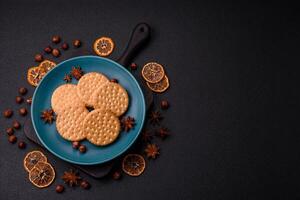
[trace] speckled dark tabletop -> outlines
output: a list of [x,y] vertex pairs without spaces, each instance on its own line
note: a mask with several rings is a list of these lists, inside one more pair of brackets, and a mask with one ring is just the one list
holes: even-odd
[[[99,180],[93,179],[82,173],[80,174],[91,182],[92,187],[88,192],[78,188],[67,188],[63,194],[55,194],[55,185],[61,183],[60,176],[69,168],[68,164],[50,154],[46,153],[56,170],[57,178],[49,188],[41,190],[30,185],[23,167],[23,157],[29,151],[38,147],[28,141],[20,130],[16,134],[19,140],[25,140],[28,144],[26,150],[21,150],[7,142],[5,130],[13,121],[0,118],[0,198],[4,200],[16,199],[30,200],[39,199],[141,199],[146,200],[163,199],[300,199],[299,186],[299,126],[297,125],[299,109],[299,90],[296,85],[297,74],[290,71],[299,66],[299,12],[293,5],[271,4],[228,4],[220,2],[201,3],[200,1],[82,1],[33,1],[0,0],[0,111],[10,107],[16,110],[19,106],[13,102],[20,86],[27,86],[31,95],[34,89],[26,83],[26,73],[29,66],[35,65],[33,59],[35,54],[41,51],[49,42],[52,35],[57,34],[67,41],[79,38],[83,41],[83,47],[89,50],[95,38],[102,35],[107,35],[113,38],[117,46],[110,58],[115,59],[119,56],[125,47],[132,28],[140,21],[148,22],[153,28],[152,38],[148,46],[133,60],[141,66],[152,59],[166,66],[167,73],[171,81],[171,88],[164,94],[155,96],[156,102],[166,97],[171,103],[171,108],[164,113],[165,119],[163,123],[172,131],[172,135],[162,143],[158,142],[161,147],[161,154],[157,160],[147,160],[147,168],[144,174],[137,178],[124,176],[122,180],[117,182],[107,178]],[[58,62],[76,55],[76,50],[70,50],[54,61]],[[26,119],[15,115],[23,123]],[[139,75],[140,68],[134,74]]]

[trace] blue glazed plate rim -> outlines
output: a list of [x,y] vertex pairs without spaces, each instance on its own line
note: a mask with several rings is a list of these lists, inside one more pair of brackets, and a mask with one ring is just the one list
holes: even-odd
[[[131,147],[138,137],[143,127],[145,119],[146,109],[145,102],[145,98],[141,88],[139,84],[133,75],[121,65],[118,63],[110,59],[91,55],[86,55],[88,56],[79,56],[71,58],[61,62],[54,68],[47,73],[36,88],[33,95],[32,99],[31,112],[31,116],[32,124],[34,128],[36,134],[40,141],[46,149],[59,158],[68,162],[81,165],[92,165],[101,164],[112,160],[116,158],[125,152]],[[51,75],[52,71],[59,70],[59,67],[65,63],[73,60],[80,59],[84,59],[87,58],[92,58],[101,59],[110,62],[118,67],[122,70],[129,75],[134,83],[135,83],[142,98],[142,108],[143,116],[140,127],[139,128],[136,135],[128,145],[123,150],[109,158],[100,161],[90,162],[85,162],[75,161],[64,157],[53,151],[43,140],[40,136],[37,130],[33,113],[33,111],[35,103],[36,95],[39,89],[39,87],[42,83],[44,81]]]

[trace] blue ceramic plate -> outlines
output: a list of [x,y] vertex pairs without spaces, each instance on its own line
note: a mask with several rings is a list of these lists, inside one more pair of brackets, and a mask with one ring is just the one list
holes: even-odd
[[[145,117],[145,100],[141,88],[136,80],[124,67],[113,61],[108,59],[95,56],[82,56],[67,60],[59,64],[54,68],[45,76],[36,89],[33,98],[31,109],[31,115],[33,126],[40,141],[48,150],[58,157],[66,161],[77,164],[88,165],[100,164],[113,159],[125,152],[134,142],[137,138],[142,128]],[[51,97],[54,90],[59,86],[65,83],[62,78],[71,71],[72,66],[80,66],[85,73],[90,72],[99,72],[105,74],[109,79],[116,78],[123,87],[127,90],[130,100],[129,106],[127,112],[124,114],[134,117],[136,121],[134,129],[127,133],[122,131],[115,142],[105,147],[99,147],[92,144],[85,140],[82,143],[87,146],[87,153],[82,154],[77,150],[73,150],[71,142],[64,139],[57,132],[55,123],[51,124],[46,124],[41,120],[40,115],[42,111],[51,107]],[[77,82],[73,78],[72,83],[77,84]]]

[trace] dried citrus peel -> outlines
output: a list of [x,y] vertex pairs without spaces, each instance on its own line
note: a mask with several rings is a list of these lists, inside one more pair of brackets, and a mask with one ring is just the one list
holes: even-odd
[[147,82],[152,83],[157,83],[163,79],[165,75],[164,69],[163,66],[158,63],[154,62],[149,62],[143,66],[142,72],[142,76]]
[[153,91],[159,93],[161,93],[165,91],[169,88],[169,80],[167,76],[165,75],[161,81],[157,83],[152,83],[146,82],[147,86]]
[[100,56],[104,56],[105,57],[110,55],[113,51],[115,45],[112,39],[108,37],[99,37],[101,38],[96,39],[93,45],[93,48],[96,54]]
[[27,172],[29,172],[29,179],[32,184],[39,188],[43,188],[48,186],[54,181],[55,177],[55,172],[53,167],[47,162],[47,158],[42,152],[38,151],[34,151],[27,153],[27,154],[24,159],[23,164],[24,162],[24,167]]
[[31,85],[36,87],[42,79],[47,73],[49,71],[57,65],[53,62],[48,60],[43,60],[45,61],[41,62],[39,66],[32,67],[28,69],[27,76],[27,80],[29,83]]
[[55,172],[53,168],[49,163],[43,162],[38,162],[32,169],[29,174],[29,179],[32,184],[39,188],[44,188],[50,185],[54,180],[55,176]]
[[122,168],[125,173],[131,176],[138,176],[142,174],[144,172],[146,165],[144,158],[141,155],[137,154],[129,154],[125,156],[122,163]]
[[28,153],[27,153],[25,157],[23,162],[24,166],[24,167],[26,170],[26,171],[30,172],[33,167],[40,161],[45,162],[47,162],[47,158],[42,152],[38,151],[32,151]]

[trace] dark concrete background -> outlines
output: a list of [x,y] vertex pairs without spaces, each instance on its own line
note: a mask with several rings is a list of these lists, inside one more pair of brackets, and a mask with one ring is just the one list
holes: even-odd
[[[131,30],[138,22],[145,21],[153,27],[153,37],[146,49],[134,60],[141,65],[151,60],[155,60],[165,65],[171,82],[171,88],[165,94],[155,96],[156,100],[166,98],[170,100],[172,108],[166,112],[164,124],[171,129],[173,135],[161,144],[161,155],[157,160],[147,162],[147,169],[141,177],[133,178],[126,176],[119,183],[108,179],[94,180],[81,173],[93,185],[90,191],[68,188],[64,194],[55,194],[55,185],[61,182],[60,177],[69,165],[47,153],[49,160],[55,167],[57,174],[57,179],[51,187],[41,190],[32,186],[27,179],[27,174],[23,168],[23,158],[27,151],[38,148],[26,140],[21,131],[16,133],[19,139],[24,139],[28,144],[26,150],[19,150],[16,145],[9,144],[4,129],[9,126],[12,120],[0,119],[0,199],[139,199],[296,199],[300,198],[299,187],[299,140],[299,91],[296,80],[298,75],[295,71],[299,66],[299,12],[294,5],[252,3],[244,4],[233,4],[216,2],[204,3],[197,1],[164,1],[27,1],[19,2],[0,0],[0,110],[10,107],[16,110],[18,107],[14,102],[18,87],[26,85],[33,94],[33,88],[26,83],[26,72],[28,67],[34,65],[33,56],[48,44],[52,35],[57,34],[67,41],[79,38],[84,42],[84,48],[90,49],[94,39],[102,35],[107,35],[113,38],[116,44],[116,49],[110,58],[116,59],[125,47]],[[70,50],[54,61],[58,62],[75,55],[76,50]],[[15,117],[23,122],[25,118]]]

